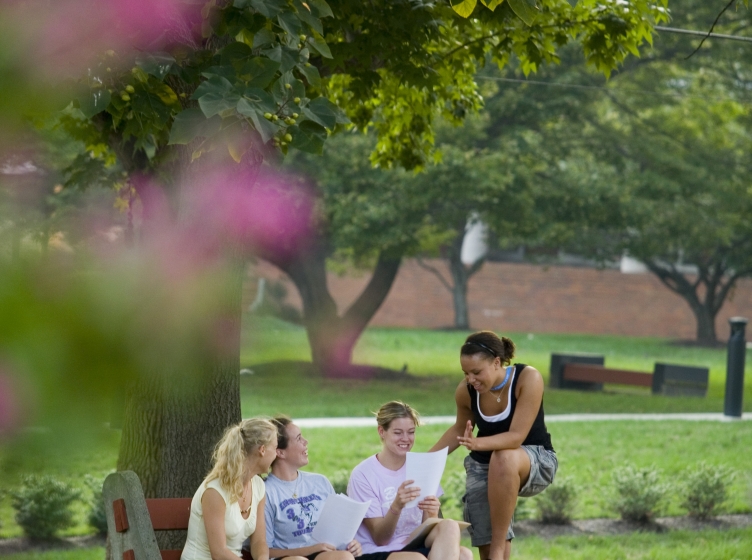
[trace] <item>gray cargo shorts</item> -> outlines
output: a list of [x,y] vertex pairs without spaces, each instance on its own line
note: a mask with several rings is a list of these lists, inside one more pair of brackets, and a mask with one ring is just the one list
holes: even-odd
[[[467,476],[466,483],[466,493],[463,498],[463,516],[465,521],[471,524],[468,530],[471,536],[472,546],[476,547],[491,544],[491,526],[490,509],[488,501],[488,473],[489,465],[478,462],[468,455],[464,460],[464,464]],[[521,448],[528,454],[531,466],[529,478],[520,490],[517,496],[528,497],[538,494],[544,490],[553,482],[558,466],[558,460],[554,451],[547,450],[542,446],[522,446]],[[507,532],[507,540],[514,539],[513,522],[511,522]]]

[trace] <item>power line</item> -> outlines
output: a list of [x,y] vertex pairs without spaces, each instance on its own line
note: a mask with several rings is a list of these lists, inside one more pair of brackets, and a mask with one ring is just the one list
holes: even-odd
[[610,92],[619,92],[632,94],[651,95],[661,97],[684,98],[692,98],[709,101],[735,101],[746,105],[751,102],[728,97],[709,97],[691,94],[677,92],[673,93],[669,92],[658,92],[647,90],[632,89],[612,88],[603,86],[599,86],[579,84],[572,84],[557,82],[549,82],[533,80],[507,78],[488,76],[476,76],[476,79],[489,80],[503,82],[541,86],[586,90],[598,90]]
[[714,33],[710,33],[702,31],[684,29],[660,26],[654,26],[654,30],[669,32],[671,33],[684,34],[704,37],[739,41],[752,43],[752,37]]

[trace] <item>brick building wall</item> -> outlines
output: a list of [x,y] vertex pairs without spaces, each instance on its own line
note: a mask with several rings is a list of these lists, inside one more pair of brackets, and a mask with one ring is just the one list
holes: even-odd
[[[617,270],[599,270],[590,268],[509,263],[488,263],[470,280],[468,298],[471,327],[500,331],[608,334],[694,339],[696,327],[694,317],[686,302],[667,288],[652,274],[624,274]],[[451,295],[435,276],[412,260],[406,260],[402,266],[388,297],[372,321],[372,325],[435,328],[451,326],[454,320]],[[752,318],[752,280],[742,280],[717,317],[717,332],[720,339],[728,337],[728,317],[739,315]],[[329,275],[330,290],[341,310],[353,302],[368,281],[369,274]],[[249,280],[260,277],[285,283],[288,289],[288,303],[300,308],[300,299],[294,286],[280,270],[265,262],[260,262],[249,269]],[[254,298],[257,283],[250,280],[247,284],[246,303]],[[427,262],[449,277],[445,261],[435,260]]]

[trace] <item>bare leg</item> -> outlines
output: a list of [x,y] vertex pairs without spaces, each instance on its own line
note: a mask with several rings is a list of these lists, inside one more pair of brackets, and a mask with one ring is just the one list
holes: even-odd
[[[490,551],[490,545],[484,545],[479,547],[478,547],[480,559],[483,560],[488,560]],[[509,560],[511,553],[512,540],[507,540],[503,558],[505,560]]]
[[430,549],[428,560],[458,560],[460,553],[460,531],[459,526],[455,521],[449,520],[443,520],[437,524],[427,537],[424,545]]
[[426,560],[423,555],[417,552],[393,552],[388,556],[388,560]]
[[473,560],[473,555],[472,551],[468,548],[464,547],[460,547],[460,553],[459,560]]
[[[328,552],[323,552],[318,555],[316,559],[327,560],[353,560],[353,555],[348,551],[326,551]],[[303,559],[307,560],[304,556]]]
[[506,540],[507,531],[513,515],[519,490],[529,477],[531,467],[529,457],[522,448],[493,451],[489,466],[488,483],[488,494],[490,510],[492,533],[492,539],[488,552],[487,560],[506,560],[511,552],[511,543]]

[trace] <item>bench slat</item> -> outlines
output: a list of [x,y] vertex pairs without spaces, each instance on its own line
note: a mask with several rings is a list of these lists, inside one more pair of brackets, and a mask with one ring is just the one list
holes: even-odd
[[182,550],[161,550],[160,553],[162,560],[180,560]]
[[190,516],[190,507],[192,498],[148,498],[146,504],[154,530],[183,530],[187,529]]
[[633,371],[612,369],[597,365],[581,364],[565,364],[563,378],[572,381],[621,384],[652,387],[653,374]]
[[121,498],[113,501],[113,511],[116,531],[119,533],[123,533],[129,529],[129,524],[126,511],[125,500]]

